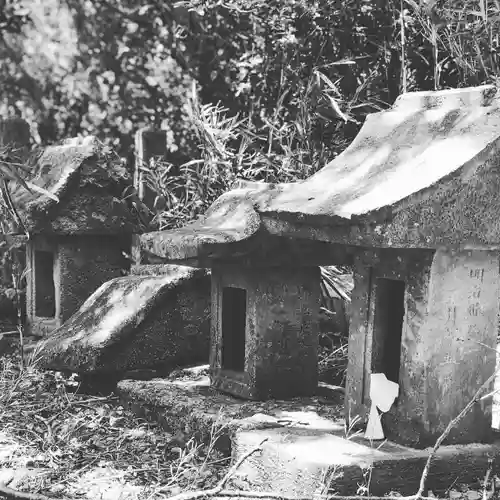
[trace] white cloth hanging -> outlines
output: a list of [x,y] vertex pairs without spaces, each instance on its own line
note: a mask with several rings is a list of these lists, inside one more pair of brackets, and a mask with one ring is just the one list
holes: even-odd
[[365,439],[378,440],[384,439],[383,429],[381,423],[381,416],[378,411],[385,413],[390,409],[399,392],[399,385],[387,379],[384,373],[371,374],[370,387],[370,393],[371,405],[367,427],[365,433]]
[[379,413],[375,404],[371,404],[369,417],[365,433],[365,438],[371,440],[381,440],[385,438],[381,422]]

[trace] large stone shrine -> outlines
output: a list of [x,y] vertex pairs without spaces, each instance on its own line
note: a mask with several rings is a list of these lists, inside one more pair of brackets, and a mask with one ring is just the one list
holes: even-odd
[[[315,266],[337,264],[353,265],[355,284],[350,314],[349,362],[346,393],[346,417],[348,424],[357,417],[366,422],[369,405],[370,374],[380,372],[399,385],[399,397],[383,419],[384,432],[395,442],[422,448],[433,442],[495,370],[496,360],[499,277],[498,246],[500,242],[500,152],[500,98],[495,87],[485,86],[476,88],[403,94],[389,110],[369,116],[356,139],[344,152],[310,178],[302,182],[276,185],[242,182],[218,199],[202,218],[178,230],[146,234],[141,237],[142,256],[213,269],[211,385],[241,397],[262,398],[284,395],[288,397],[315,392],[314,356],[307,355],[317,342],[314,280],[320,281]],[[451,433],[446,443],[488,442],[491,438],[492,397],[480,401]],[[224,283],[248,292],[234,292],[224,300]],[[224,333],[224,315],[232,318],[230,333]],[[234,359],[224,361],[227,352],[233,353]],[[284,341],[294,331],[292,343]],[[301,370],[305,381],[297,384]],[[302,287],[312,290],[303,296]]]

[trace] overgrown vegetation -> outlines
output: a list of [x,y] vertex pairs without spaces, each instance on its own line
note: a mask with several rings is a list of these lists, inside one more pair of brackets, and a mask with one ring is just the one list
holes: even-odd
[[18,489],[48,494],[54,497],[76,497],[83,494],[88,498],[159,498],[187,490],[212,487],[226,470],[228,462],[213,446],[222,429],[214,425],[213,438],[209,444],[201,445],[187,438],[181,444],[178,437],[166,433],[155,424],[139,419],[119,405],[116,397],[95,397],[77,393],[78,383],[59,374],[39,372],[36,368],[36,354],[23,370],[19,370],[19,357],[14,355],[0,357],[0,485],[10,478]]
[[[154,222],[159,230],[168,229],[182,226],[204,213],[211,204],[222,194],[231,188],[238,179],[273,183],[292,182],[309,177],[316,169],[313,164],[305,163],[304,158],[310,158],[314,153],[314,145],[308,142],[305,135],[303,144],[295,144],[295,132],[288,127],[279,123],[279,108],[273,122],[269,121],[270,131],[265,135],[258,135],[250,129],[244,120],[240,120],[238,116],[228,116],[228,110],[219,105],[200,104],[195,87],[190,104],[190,116],[199,141],[200,157],[189,161],[179,167],[162,159],[157,159],[148,166],[144,166],[146,184],[157,196],[154,206],[156,213]],[[256,147],[256,140],[264,144],[268,140],[279,143],[280,152],[271,152],[271,145],[265,150]]]
[[[275,183],[296,181],[310,176],[351,142],[367,114],[389,107],[402,91],[437,89],[498,82],[500,4],[498,0],[315,0],[215,0],[166,2],[157,0],[143,2],[98,0],[29,0],[9,2],[0,12],[0,115],[24,116],[32,124],[36,143],[45,144],[79,134],[96,134],[132,161],[133,131],[143,126],[163,127],[168,133],[168,160],[156,160],[146,167],[149,186],[156,193],[155,224],[161,229],[180,227],[203,213],[218,196],[231,187],[238,178]],[[137,420],[110,399],[88,398],[68,391],[69,382],[52,374],[43,376],[32,364],[19,368],[19,358],[3,357],[0,361],[0,442],[13,453],[0,456],[0,466],[14,469],[29,464],[45,471],[20,486],[57,496],[79,494],[79,488],[88,489],[93,470],[106,470],[132,487],[132,493],[145,498],[177,493],[181,488],[210,487],[218,476],[217,468],[205,475],[194,468],[220,458],[191,442],[178,457],[168,455],[173,447],[167,437],[151,424]],[[320,370],[341,382],[347,362],[346,335],[327,331],[322,336]],[[19,296],[22,268],[7,251],[2,263],[4,286]],[[323,276],[326,283],[340,273],[332,268]],[[11,209],[4,203],[0,217],[2,225]],[[334,311],[324,302],[323,313],[328,319]],[[114,481],[111,496],[121,491]]]
[[189,149],[188,161],[180,165],[175,154],[169,162],[161,161],[149,166],[149,185],[158,194],[156,222],[161,229],[179,226],[199,215],[238,178],[271,182],[290,182],[308,177],[345,148],[355,136],[366,115],[389,107],[402,91],[448,88],[496,82],[498,71],[497,49],[500,5],[497,1],[471,0],[462,2],[409,0],[382,2],[357,0],[305,2],[295,0],[263,2],[255,0],[251,2],[178,2],[168,15],[153,2],[134,12],[134,16],[157,15],[172,28],[177,36],[170,39],[173,59],[192,77],[190,94],[184,93],[185,116],[190,126],[191,140],[197,149]]
[[[497,0],[370,0],[310,1],[300,0],[202,0],[167,2],[148,0],[138,5],[131,0],[116,3],[108,0],[27,0],[6,3],[13,7],[4,11],[0,26],[1,114],[20,114],[33,124],[37,141],[49,142],[78,134],[96,134],[127,155],[133,142],[132,131],[145,124],[168,129],[170,158],[177,166],[196,157],[197,141],[185,106],[192,83],[197,82],[202,105],[221,105],[231,117],[238,115],[252,133],[252,148],[261,153],[280,154],[283,147],[304,151],[300,161],[315,168],[331,158],[352,140],[366,114],[390,106],[402,91],[466,86],[496,81],[498,73],[498,26],[500,9]],[[275,140],[275,132],[288,130],[286,142]]]
[[[52,498],[124,499],[152,500],[170,498],[177,500],[195,500],[199,498],[260,498],[290,500],[294,498],[267,492],[227,490],[227,484],[238,463],[229,468],[229,458],[222,455],[215,445],[223,429],[215,423],[209,444],[201,445],[183,435],[170,435],[153,422],[139,419],[122,407],[114,396],[98,397],[77,393],[78,385],[73,376],[69,378],[57,373],[43,373],[36,369],[36,350],[21,371],[17,354],[0,356],[0,497],[22,500],[34,500],[33,494],[38,494],[37,500]],[[426,500],[435,497],[431,494],[424,496],[427,476],[431,467],[432,456],[448,433],[482,396],[492,378],[478,390],[475,397],[451,423],[436,444],[422,476],[421,488],[414,496],[402,497],[395,493],[385,499],[370,495],[371,468],[366,469],[363,482],[358,485],[357,497],[348,497],[354,500],[361,500],[366,497],[376,500]],[[493,474],[492,463],[483,481],[470,485],[461,484],[459,478],[447,495],[450,500],[493,500],[500,485],[500,480]],[[323,489],[325,498],[344,498],[327,494],[336,487],[333,483]],[[347,440],[358,434],[352,427],[345,430]],[[257,450],[256,447],[240,457],[240,463]]]

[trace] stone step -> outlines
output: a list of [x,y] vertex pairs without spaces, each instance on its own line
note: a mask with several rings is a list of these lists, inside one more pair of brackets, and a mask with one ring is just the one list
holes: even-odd
[[[371,495],[383,495],[393,492],[409,495],[416,494],[429,451],[407,448],[387,441],[370,443],[359,436],[348,440],[337,432],[313,429],[285,428],[273,428],[260,430],[240,430],[234,434],[232,446],[234,463],[265,439],[261,451],[251,455],[239,468],[235,476],[237,485],[241,487],[247,484],[249,488],[259,491],[271,491],[276,494],[310,498],[327,492],[330,484],[330,494],[349,495],[361,494],[366,487]],[[441,447],[433,461],[428,478],[428,487],[436,494],[443,493],[457,481],[461,483],[472,483],[483,480],[488,467],[488,459],[499,455],[500,443],[489,445],[479,444]]]

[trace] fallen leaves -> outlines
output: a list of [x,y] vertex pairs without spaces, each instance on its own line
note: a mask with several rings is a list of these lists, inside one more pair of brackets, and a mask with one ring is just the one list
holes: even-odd
[[[121,406],[116,397],[90,397],[84,394],[77,394],[71,380],[59,374],[39,372],[31,366],[20,373],[14,359],[4,357],[0,359],[0,477],[22,469],[25,474],[17,474],[12,488],[61,498],[120,499],[153,498],[161,488],[162,494],[214,484],[228,464],[214,451],[190,441],[184,448],[179,447],[172,436],[155,424],[138,418]],[[213,460],[219,461],[215,466],[210,465]]]

